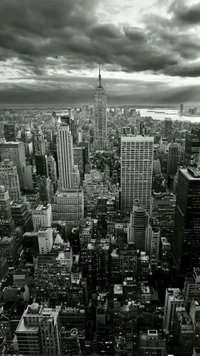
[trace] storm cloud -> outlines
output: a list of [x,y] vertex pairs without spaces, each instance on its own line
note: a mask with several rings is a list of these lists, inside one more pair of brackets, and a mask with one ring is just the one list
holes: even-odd
[[[137,23],[126,23],[126,18],[122,18],[122,23],[106,22],[99,10],[104,1],[94,0],[0,0],[0,69],[1,81],[0,102],[10,102],[9,92],[12,93],[13,101],[18,102],[43,100],[47,102],[54,100],[83,101],[93,99],[93,88],[96,84],[95,78],[91,84],[91,75],[97,67],[100,59],[104,71],[115,73],[115,81],[110,85],[110,78],[105,81],[110,98],[114,101],[121,92],[121,98],[130,98],[130,80],[123,82],[127,87],[127,93],[123,85],[123,94],[120,90],[120,80],[117,80],[117,72],[122,79],[123,74],[141,74],[141,79],[137,84],[140,90],[134,91],[134,80],[131,85],[135,98],[148,100],[148,86],[145,82],[145,73],[168,78],[160,95],[160,88],[154,84],[155,100],[159,101],[179,99],[190,88],[191,83],[181,91],[178,85],[174,86],[177,96],[169,96],[169,78],[195,78],[200,76],[200,45],[195,32],[189,29],[199,25],[200,3],[195,5],[184,5],[179,1],[170,1],[166,13],[161,15],[158,11],[149,12],[142,15]],[[78,78],[76,73],[83,73],[86,86],[80,88],[81,74]],[[76,79],[73,84],[69,84],[73,75]],[[129,11],[134,11],[134,5]],[[62,76],[62,83],[58,78]],[[121,10],[116,8],[115,13]],[[13,77],[13,83],[9,78]],[[194,91],[196,96],[196,86]]]

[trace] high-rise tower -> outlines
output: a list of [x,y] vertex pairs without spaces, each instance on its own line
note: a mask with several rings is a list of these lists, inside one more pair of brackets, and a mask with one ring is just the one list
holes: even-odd
[[172,242],[172,250],[176,263],[178,269],[181,275],[191,275],[194,267],[200,267],[199,251],[200,245],[200,233],[199,235],[200,227],[200,168],[190,168],[186,169],[180,169],[179,174],[177,190],[177,197],[175,214],[174,231]]
[[169,146],[169,151],[167,165],[167,174],[172,176],[176,176],[175,175],[177,171],[178,163],[178,145],[175,143],[174,143]]
[[170,118],[165,118],[164,127],[164,132],[165,138],[169,138],[172,132],[172,119]]
[[19,200],[21,196],[19,180],[18,174],[16,166],[14,166],[13,162],[7,159],[4,160],[4,161],[0,163],[0,184],[4,186],[8,190],[9,194],[11,200],[17,201]]
[[200,130],[195,128],[192,128],[191,133],[186,133],[185,145],[184,164],[186,167],[191,166],[196,166],[198,160],[200,149]]
[[100,67],[100,62],[99,65],[99,69],[98,86],[95,93],[94,112],[94,118],[95,126],[94,130],[95,132],[94,136],[95,140],[94,141],[95,149],[99,151],[108,149],[107,148],[107,114],[106,110],[107,100],[105,92],[103,87],[102,86],[101,72]]
[[153,150],[154,138],[145,136],[122,136],[121,139],[121,206],[122,210],[126,211],[131,212],[135,199],[139,199],[143,207],[150,213],[151,199],[152,180],[153,168]]
[[145,251],[145,247],[148,237],[148,225],[149,219],[148,215],[146,211],[147,210],[142,207],[141,207],[139,199],[135,199],[133,209],[130,215],[130,225],[128,231],[128,243],[133,243],[135,247],[136,250]]
[[8,191],[6,190],[4,186],[0,186],[0,235],[3,236],[9,236],[13,233],[14,233],[15,227],[14,220],[13,222],[11,211],[11,206],[10,202],[9,195]]
[[64,123],[62,123],[58,129],[57,146],[58,161],[59,177],[60,188],[63,190],[69,189],[73,189],[73,171],[74,167],[73,146],[73,140],[71,132],[68,125]]
[[22,142],[9,142],[3,141],[1,142],[0,143],[0,149],[1,161],[5,160],[3,159],[10,159],[8,160],[13,161],[14,164],[17,168],[19,178],[20,186],[22,189],[23,187],[23,168],[26,164],[25,149],[24,143]]

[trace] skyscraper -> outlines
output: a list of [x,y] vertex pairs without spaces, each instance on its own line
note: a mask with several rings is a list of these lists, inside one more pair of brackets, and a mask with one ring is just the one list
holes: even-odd
[[191,133],[187,133],[186,136],[185,143],[185,147],[184,164],[186,167],[191,166],[195,166],[196,162],[198,159],[199,154],[200,150],[200,129],[194,129],[194,127],[191,131]]
[[8,191],[6,190],[4,186],[0,186],[0,235],[3,236],[9,236],[13,233],[15,229],[15,225],[13,220],[12,217],[11,210],[11,206],[10,202],[9,195]]
[[57,144],[58,163],[59,177],[59,181],[60,187],[62,190],[71,189],[73,188],[73,170],[74,166],[73,147],[73,141],[70,129],[69,130],[69,125],[62,123],[59,127],[58,131]]
[[16,125],[14,124],[8,124],[8,123],[4,125],[4,136],[6,140],[6,141],[10,142],[11,140],[12,142],[16,141]]
[[165,118],[164,129],[164,134],[165,138],[169,138],[171,136],[172,130],[172,119],[170,118]]
[[95,93],[94,112],[94,119],[95,129],[94,127],[95,132],[94,137],[94,141],[95,149],[98,150],[106,150],[107,148],[107,114],[106,110],[107,100],[105,92],[103,87],[102,86],[101,74],[100,70],[100,66],[99,64],[99,69],[98,86]]
[[184,113],[184,105],[182,103],[180,106],[180,115],[182,116]]
[[39,155],[45,155],[45,145],[44,136],[42,132],[41,131],[40,133],[38,129],[33,135],[33,142],[34,154]]
[[37,175],[46,176],[47,176],[47,170],[46,159],[46,155],[35,155],[35,161],[36,171]]
[[19,350],[20,354],[33,355],[60,355],[60,348],[59,325],[58,321],[60,309],[61,308],[57,307],[54,309],[50,308],[46,308],[37,304],[38,303],[33,303],[27,307],[23,314],[16,330],[17,340]]
[[175,176],[176,172],[177,172],[178,160],[178,145],[175,143],[174,143],[170,145],[169,150],[167,166],[167,172],[168,176]]
[[130,215],[130,226],[128,232],[128,243],[134,243],[135,249],[139,249],[141,251],[145,251],[145,247],[147,238],[148,230],[147,228],[149,219],[148,215],[146,211],[147,210],[142,207],[141,207],[139,199],[135,199],[133,209]]
[[178,269],[182,275],[189,275],[192,273],[193,267],[200,267],[199,249],[200,247],[200,181],[200,169],[190,168],[186,169],[180,169],[179,174],[177,192],[177,199],[175,213],[174,232],[172,242],[172,250],[176,263]]
[[23,142],[0,142],[0,150],[1,160],[8,159],[11,161],[13,161],[14,164],[17,168],[19,179],[21,189],[23,186],[23,168],[26,164],[25,151],[25,147]]
[[19,181],[19,179],[16,166],[14,166],[13,162],[7,159],[4,160],[4,161],[0,163],[0,185],[4,185],[7,190],[8,190],[9,194],[11,200],[17,201],[20,199],[21,195]]
[[122,136],[121,139],[121,209],[130,212],[132,209],[135,199],[139,199],[143,207],[147,209],[148,212],[150,212],[151,200],[152,178],[153,170],[153,150],[154,138],[145,136],[146,137],[140,136]]

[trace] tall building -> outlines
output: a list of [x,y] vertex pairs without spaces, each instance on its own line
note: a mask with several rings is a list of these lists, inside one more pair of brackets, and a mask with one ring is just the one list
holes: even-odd
[[189,356],[192,355],[195,335],[193,328],[193,324],[191,318],[186,311],[185,308],[180,307],[176,309],[176,312],[174,330],[175,337],[178,342],[179,350],[179,355]]
[[23,188],[27,190],[32,191],[33,189],[33,166],[30,164],[23,167]]
[[69,126],[69,129],[71,133],[73,140],[73,144],[76,144],[77,138],[77,128],[76,121],[73,114],[73,110],[71,110],[70,115],[71,116],[67,115],[61,115],[60,117],[61,123]]
[[192,300],[189,312],[189,314],[192,320],[193,328],[195,334],[194,339],[194,347],[197,348],[199,353],[197,355],[196,353],[194,354],[198,356],[200,352],[200,299],[198,298],[196,298]]
[[149,245],[147,250],[149,250],[150,261],[152,270],[156,270],[158,266],[159,259],[160,245],[160,229],[154,227],[153,229],[151,226],[149,234]]
[[52,181],[54,184],[57,180],[57,171],[56,162],[53,156],[52,155],[48,155],[47,157],[46,155],[46,163],[47,175]]
[[168,176],[175,176],[177,171],[178,165],[178,145],[175,143],[174,143],[170,145],[169,150],[167,166],[167,172]]
[[51,251],[53,244],[53,231],[51,227],[41,227],[38,231],[38,239],[39,253],[42,254],[47,254]]
[[189,277],[186,278],[184,285],[183,291],[184,301],[184,305],[187,311],[189,311],[189,310],[192,300],[196,299],[195,300],[200,298],[200,269],[194,267],[193,272],[193,276]]
[[184,299],[179,288],[169,288],[167,289],[166,290],[165,297],[164,316],[164,328],[166,331],[170,331],[173,329],[174,325],[176,309],[178,307],[183,307],[184,303]]
[[200,149],[200,129],[196,128],[191,129],[191,133],[186,133],[185,145],[184,164],[186,167],[191,166],[195,166],[198,160]]
[[174,220],[176,202],[176,198],[174,194],[170,193],[154,193],[152,200],[152,226],[160,229],[161,235],[165,237],[171,242],[172,236],[173,236]]
[[52,209],[51,204],[48,204],[44,205],[38,205],[36,209],[32,211],[33,221],[34,231],[38,231],[41,227],[51,227],[52,221]]
[[151,211],[151,195],[152,185],[153,163],[153,152],[154,138],[145,136],[127,136],[129,137],[122,136],[121,139],[121,209],[125,211],[131,211],[134,203],[134,199],[139,199],[143,207],[147,209],[148,213]]
[[9,236],[5,236],[5,233],[3,237],[0,237],[0,255],[4,255],[6,258],[8,262],[8,266],[10,267],[14,267],[18,260],[21,252],[22,250],[21,238],[16,236],[15,234]]
[[77,227],[78,227],[80,221],[84,216],[84,197],[83,192],[84,191],[76,189],[78,190],[73,189],[75,190],[68,190],[56,193],[53,198],[52,208],[53,220],[56,221],[60,220],[61,221],[65,221],[66,223],[66,228],[68,233],[71,233],[72,228]]
[[182,103],[180,106],[180,115],[182,116],[184,113],[184,105]]
[[15,224],[12,218],[11,210],[11,206],[10,202],[9,195],[8,191],[6,190],[4,186],[0,186],[0,236],[9,236],[14,232],[15,228]]
[[10,159],[8,160],[13,161],[14,164],[17,168],[19,178],[20,186],[22,189],[23,187],[23,174],[22,170],[23,168],[26,164],[25,151],[25,147],[23,142],[6,142],[2,141],[1,143],[0,141],[0,157],[2,162],[5,159]]
[[47,176],[47,171],[46,160],[46,156],[44,155],[40,155],[36,154],[35,156],[35,160],[36,170],[37,175],[46,176]]
[[45,146],[44,135],[40,132],[37,130],[37,132],[33,134],[33,142],[34,154],[39,155],[45,155],[45,150],[46,152]]
[[73,189],[74,187],[74,174],[76,174],[75,169],[74,163],[73,148],[73,140],[71,132],[68,125],[66,123],[62,123],[59,127],[58,131],[57,144],[58,164],[60,189],[62,190]]
[[95,132],[94,137],[94,141],[95,149],[99,151],[106,150],[107,148],[107,111],[106,113],[107,100],[105,92],[103,87],[102,86],[101,74],[100,69],[100,65],[99,67],[99,71],[98,86],[95,93],[94,112],[94,123],[95,127],[94,128]]
[[172,119],[170,118],[165,118],[164,127],[164,134],[165,138],[169,138],[171,136],[172,132]]
[[58,320],[59,318],[60,307],[56,307],[56,309],[46,308],[36,303],[33,303],[27,307],[23,314],[19,323],[16,330],[17,341],[19,353],[25,355],[61,355],[60,345],[59,326]]
[[130,226],[128,230],[128,243],[133,243],[136,250],[145,251],[146,242],[148,238],[147,236],[148,234],[148,226],[149,218],[145,208],[141,207],[139,199],[135,199],[134,203],[133,210],[130,215]]
[[200,227],[200,170],[195,168],[189,168],[187,169],[180,169],[179,174],[177,192],[177,199],[175,212],[174,231],[172,242],[172,252],[174,256],[177,268],[181,275],[191,275],[194,267],[200,267],[199,251],[200,243],[200,233],[199,235]]
[[26,200],[22,200],[24,201],[14,202],[12,202],[11,207],[11,211],[12,217],[15,223],[16,228],[17,227],[20,227],[24,232],[29,231],[29,232],[33,230],[32,213],[30,208],[30,204]]
[[0,185],[4,185],[5,187],[9,192],[10,199],[14,201],[18,201],[19,200],[21,196],[19,180],[18,174],[16,166],[14,166],[13,162],[7,159],[4,160],[4,161],[0,163]]
[[4,136],[7,142],[12,142],[16,141],[16,125],[14,124],[10,124],[6,123],[8,124],[4,124]]
[[139,339],[139,355],[142,356],[167,356],[167,349],[166,340],[163,336],[159,334],[157,330],[148,330],[147,333],[141,333]]
[[94,240],[90,240],[87,247],[87,262],[88,282],[88,286],[94,290],[95,290],[96,285],[102,288],[108,287],[110,274],[109,272],[110,268],[109,263],[110,245],[109,240],[103,239]]

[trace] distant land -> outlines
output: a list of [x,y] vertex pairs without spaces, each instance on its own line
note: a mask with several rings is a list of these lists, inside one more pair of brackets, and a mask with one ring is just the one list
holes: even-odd
[[[54,109],[59,108],[66,108],[75,107],[79,108],[83,106],[84,105],[93,105],[93,103],[87,103],[79,104],[81,103],[73,104],[68,104],[62,103],[64,104],[0,104],[0,109],[15,109],[28,108],[32,109],[37,108],[50,108]],[[160,109],[158,108],[165,109],[179,109],[179,106],[175,105],[176,104],[168,105],[151,105],[145,104],[147,105],[135,104],[127,104],[123,105],[123,104],[118,105],[114,104],[111,104],[107,106],[108,110],[109,108],[120,107],[118,108],[125,107],[136,108],[156,109]],[[184,105],[184,108],[188,107]],[[187,106],[190,107],[190,105]]]

